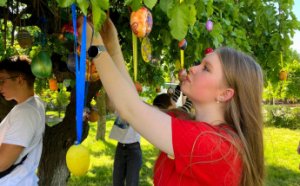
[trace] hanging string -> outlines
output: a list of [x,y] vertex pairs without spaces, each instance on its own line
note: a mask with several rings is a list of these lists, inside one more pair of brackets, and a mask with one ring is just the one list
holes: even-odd
[[136,83],[137,79],[137,61],[138,57],[137,54],[138,56],[137,49],[138,51],[137,46],[137,39],[136,35],[132,32],[133,52],[133,57],[134,73],[134,80]]
[[76,50],[77,46],[77,28],[76,9],[76,5],[72,3],[72,18],[74,33],[74,46],[76,65],[76,134],[77,136],[75,144],[80,144],[82,140],[83,117],[83,110],[84,102],[85,94],[84,96],[85,84],[85,77],[86,57],[86,25],[87,21],[86,16],[84,16],[82,32],[81,45],[80,55],[80,59],[78,62],[78,58]]
[[184,69],[184,50],[180,49],[180,53],[181,65],[181,69]]

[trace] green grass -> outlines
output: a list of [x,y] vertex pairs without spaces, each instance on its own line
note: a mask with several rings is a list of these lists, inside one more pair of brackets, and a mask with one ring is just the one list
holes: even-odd
[[265,142],[264,146],[265,150],[265,159],[267,176],[266,183],[267,186],[300,186],[300,172],[299,168],[300,160],[300,156],[296,152],[300,138],[300,130],[293,130],[282,128],[277,128],[269,127],[265,129],[264,136]]
[[[298,168],[300,161],[300,155],[298,155],[296,151],[298,143],[300,139],[300,130],[292,130],[280,128],[266,127],[264,133],[265,145],[265,159],[267,175],[266,186],[300,186],[300,172]],[[67,186],[108,186],[112,185],[112,171],[114,154],[117,141],[108,138],[110,130],[114,121],[110,120],[107,122],[106,135],[106,141],[95,141],[97,123],[90,123],[90,131],[89,135],[83,143],[87,147],[90,149],[91,155],[91,165],[89,171],[85,176],[79,177],[71,176]],[[143,156],[143,166],[141,170],[140,181],[140,186],[148,186],[152,185],[152,176],[153,166],[158,153],[157,149],[156,149],[143,138],[141,141]]]
[[[95,139],[96,135],[97,123],[90,123],[90,127],[89,136],[83,141],[83,145],[90,149],[91,157],[91,163],[90,168],[88,172],[85,176],[79,177],[72,176],[68,183],[68,186],[111,186],[112,182],[113,160],[117,141],[113,140],[109,138],[109,133],[114,122],[110,119],[107,123],[106,131],[105,142],[101,141],[102,140],[96,141]],[[141,145],[143,157],[143,164],[142,168],[140,172],[140,186],[152,186],[152,176],[153,166],[156,158],[158,154],[158,150],[149,143],[144,139],[142,137],[141,141]]]

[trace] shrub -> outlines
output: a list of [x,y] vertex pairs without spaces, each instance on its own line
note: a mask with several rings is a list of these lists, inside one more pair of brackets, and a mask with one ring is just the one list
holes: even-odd
[[300,107],[294,107],[286,105],[264,105],[263,110],[264,120],[264,124],[267,126],[272,126],[282,128],[296,129],[300,129]]

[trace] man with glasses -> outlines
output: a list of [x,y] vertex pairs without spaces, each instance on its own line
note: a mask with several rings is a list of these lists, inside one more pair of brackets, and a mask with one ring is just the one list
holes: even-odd
[[45,111],[44,104],[38,96],[34,94],[34,85],[35,77],[32,73],[28,59],[18,58],[14,59],[6,59],[0,62],[0,94],[8,101],[13,100],[17,103],[7,115],[0,123],[0,185],[3,186],[13,185],[32,186],[38,184],[38,179],[35,173],[36,169],[38,166],[42,151],[42,140],[45,127]]

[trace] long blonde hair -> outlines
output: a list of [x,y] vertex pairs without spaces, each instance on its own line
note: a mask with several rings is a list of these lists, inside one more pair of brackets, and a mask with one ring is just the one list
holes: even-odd
[[255,61],[254,59],[249,56],[230,48],[222,48],[215,50],[219,56],[223,66],[224,77],[228,86],[235,90],[234,96],[227,105],[225,112],[225,121],[235,129],[240,139],[242,146],[238,150],[241,154],[243,165],[243,170],[241,182],[241,185],[246,186],[259,186],[263,185],[264,175],[264,160],[263,137],[263,123],[261,106],[262,104],[263,78],[262,71],[259,65]]

